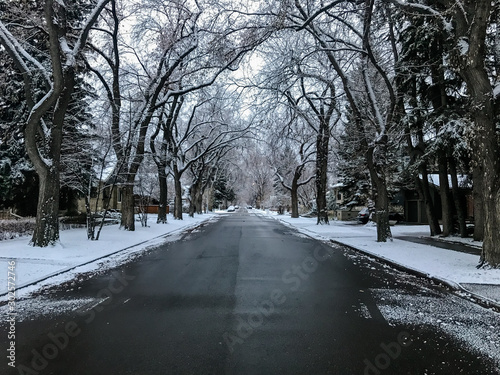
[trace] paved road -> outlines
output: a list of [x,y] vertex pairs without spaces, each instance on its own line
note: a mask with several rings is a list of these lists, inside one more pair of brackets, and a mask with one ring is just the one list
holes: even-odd
[[[44,316],[18,324],[16,345],[18,370],[11,373],[72,375],[127,374],[139,375],[160,374],[399,374],[491,374],[496,372],[489,361],[465,349],[458,342],[424,324],[389,324],[371,292],[377,290],[440,299],[447,298],[445,293],[433,287],[405,281],[398,272],[365,259],[361,261],[345,249],[331,246],[298,235],[276,221],[242,212],[237,212],[186,236],[182,240],[165,245],[134,262],[113,271],[51,294],[50,301],[71,299],[78,306],[69,312]],[[1,337],[2,349],[8,344]]]

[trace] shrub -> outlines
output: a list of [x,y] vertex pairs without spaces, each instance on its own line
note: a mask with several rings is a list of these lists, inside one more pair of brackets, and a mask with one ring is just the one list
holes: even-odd
[[0,240],[6,240],[15,238],[23,236],[28,236],[33,234],[35,227],[35,218],[25,218],[17,220],[0,220]]

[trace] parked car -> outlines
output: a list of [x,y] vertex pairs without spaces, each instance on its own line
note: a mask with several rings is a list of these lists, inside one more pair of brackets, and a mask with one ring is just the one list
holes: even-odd
[[[365,207],[359,212],[357,217],[357,221],[363,224],[366,224],[369,220],[373,218],[373,214],[375,210],[370,210],[369,208]],[[397,223],[402,222],[405,220],[404,216],[400,213],[394,212],[390,212],[388,216],[389,221],[394,223],[393,224]]]
[[234,212],[235,211],[235,207],[234,206],[230,206],[227,208],[227,212]]
[[400,213],[394,212],[390,212],[389,215],[389,221],[394,221],[397,223],[405,221],[404,215],[403,215]]
[[370,208],[365,207],[359,212],[357,217],[357,221],[363,224],[366,224],[370,219],[371,213],[369,209]]

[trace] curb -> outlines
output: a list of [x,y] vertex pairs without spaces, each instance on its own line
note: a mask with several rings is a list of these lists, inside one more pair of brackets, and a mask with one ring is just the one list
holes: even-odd
[[361,253],[366,256],[373,258],[380,262],[390,266],[396,269],[431,281],[435,283],[444,285],[456,292],[461,292],[467,294],[466,296],[455,293],[459,297],[470,300],[484,307],[490,308],[492,307],[499,311],[500,311],[500,303],[491,299],[475,293],[465,288],[460,284],[450,280],[433,276],[429,274],[393,261],[389,259],[352,246],[333,239],[329,239],[330,242],[338,245],[346,247],[354,251]]
[[[38,279],[30,281],[26,283],[16,287],[16,292],[21,289],[31,286],[46,280],[55,276],[57,276],[73,270],[77,268],[100,260],[117,254],[119,253],[155,240],[159,238],[167,238],[176,234],[195,229],[208,221],[212,219],[212,216],[195,224],[183,226],[171,232],[154,237],[127,247],[102,256],[96,258],[77,265],[71,266],[67,268],[54,272],[48,275],[43,276]],[[0,298],[7,296],[9,292],[0,293]]]

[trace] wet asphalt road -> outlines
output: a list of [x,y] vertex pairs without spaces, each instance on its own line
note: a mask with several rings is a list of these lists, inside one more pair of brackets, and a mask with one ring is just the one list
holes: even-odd
[[[72,311],[18,323],[16,370],[13,374],[97,375],[102,374],[328,374],[493,374],[487,361],[461,347],[458,343],[426,326],[413,324],[391,325],[385,320],[370,292],[373,288],[390,290],[396,284],[407,293],[421,296],[429,294],[446,299],[446,292],[429,286],[423,289],[414,283],[405,284],[395,271],[369,261],[363,266],[352,260],[347,249],[331,246],[299,235],[276,221],[238,211],[185,236],[182,240],[166,244],[133,262],[83,283],[79,289],[57,291],[51,294],[51,299],[82,298],[87,302]],[[2,348],[6,345],[2,336]]]

